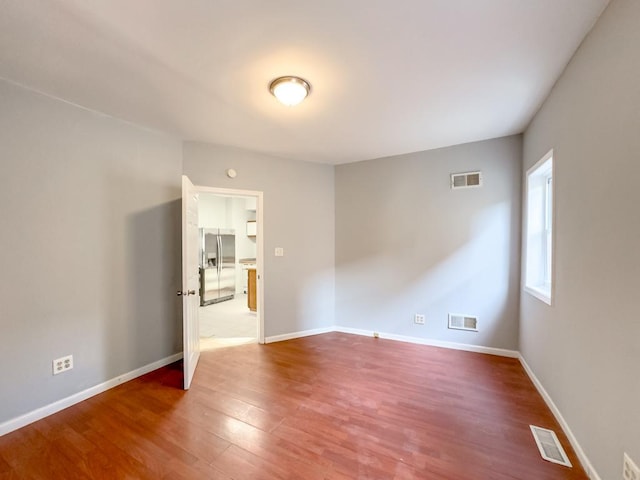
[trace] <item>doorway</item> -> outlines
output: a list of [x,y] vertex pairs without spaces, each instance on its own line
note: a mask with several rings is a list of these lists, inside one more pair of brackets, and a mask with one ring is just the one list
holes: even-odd
[[262,192],[195,186],[198,197],[198,220],[200,244],[199,266],[201,299],[198,315],[201,351],[250,343],[264,343],[264,330],[262,273]]

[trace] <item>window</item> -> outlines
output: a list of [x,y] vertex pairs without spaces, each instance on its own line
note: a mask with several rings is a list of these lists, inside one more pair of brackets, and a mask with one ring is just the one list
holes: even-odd
[[550,305],[552,299],[553,263],[553,151],[550,151],[527,172],[526,179],[526,193],[525,244],[526,259],[525,268],[525,290]]

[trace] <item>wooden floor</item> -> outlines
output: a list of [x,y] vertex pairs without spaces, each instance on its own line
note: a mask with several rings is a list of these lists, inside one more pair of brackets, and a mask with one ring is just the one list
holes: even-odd
[[[191,391],[181,391],[181,363],[160,369],[0,438],[0,478],[35,479],[243,479],[421,479],[538,480],[587,479],[564,435],[517,360],[344,334],[332,333],[266,345],[253,344],[202,353]],[[529,423],[556,430],[574,466],[569,468],[542,461],[530,432]]]

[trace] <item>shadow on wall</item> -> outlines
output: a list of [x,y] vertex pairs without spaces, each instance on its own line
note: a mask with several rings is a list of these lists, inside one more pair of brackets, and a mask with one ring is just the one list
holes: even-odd
[[131,236],[129,240],[131,256],[134,260],[129,264],[130,272],[129,276],[134,279],[133,296],[130,310],[134,313],[138,351],[139,356],[136,360],[144,364],[182,351],[182,300],[175,294],[182,284],[181,261],[181,224],[182,207],[181,198],[137,213],[129,218]]
[[180,298],[175,293],[181,285],[181,199],[159,204],[139,211],[131,211],[124,216],[120,215],[127,200],[127,193],[113,198],[111,218],[106,222],[110,242],[104,260],[109,265],[107,274],[110,288],[105,298],[107,317],[103,319],[104,352],[118,352],[117,356],[112,354],[103,360],[107,379],[140,367],[182,351],[182,314]]
[[[435,226],[431,234],[399,231],[394,237],[385,236],[386,243],[376,244],[375,239],[362,238],[363,243],[369,243],[369,252],[355,261],[338,265],[336,295],[338,325],[367,330],[377,330],[387,333],[506,348],[517,348],[518,274],[513,272],[511,260],[519,257],[519,237],[512,239],[513,206],[508,202],[502,202],[485,208],[472,216],[464,232],[457,228],[450,241],[447,236],[446,220]],[[478,315],[480,329],[478,333],[447,330],[447,313]],[[425,313],[427,322],[425,326],[415,326],[412,319],[415,313]]]

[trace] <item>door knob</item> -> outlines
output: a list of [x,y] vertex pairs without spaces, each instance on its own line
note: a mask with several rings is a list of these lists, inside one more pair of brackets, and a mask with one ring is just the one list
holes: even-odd
[[184,296],[195,295],[196,293],[196,291],[195,290],[191,290],[185,291],[178,290],[177,292],[177,296]]

